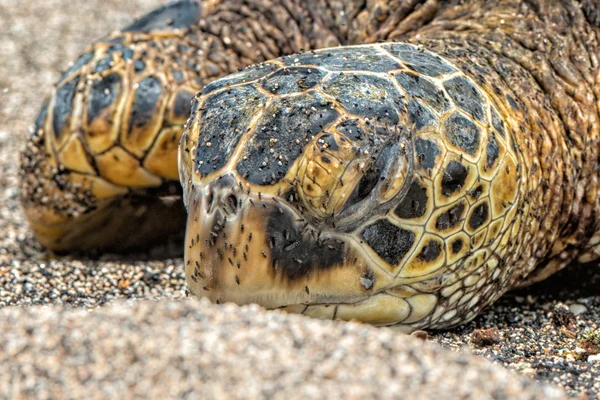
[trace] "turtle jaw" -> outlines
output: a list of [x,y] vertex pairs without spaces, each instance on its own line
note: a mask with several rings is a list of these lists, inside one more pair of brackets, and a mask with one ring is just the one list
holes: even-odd
[[[233,302],[239,304],[256,303],[267,308],[273,308],[301,304],[327,304],[350,303],[361,301],[372,295],[386,280],[373,273],[353,245],[333,232],[319,231],[306,221],[284,200],[266,195],[259,196],[242,192],[232,174],[204,185],[189,186],[187,195],[188,217],[186,232],[185,259],[186,278],[191,292],[215,302]],[[365,284],[365,276],[371,283]]]

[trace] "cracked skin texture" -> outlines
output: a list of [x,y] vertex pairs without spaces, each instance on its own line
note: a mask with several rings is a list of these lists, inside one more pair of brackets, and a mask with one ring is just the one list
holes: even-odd
[[39,242],[57,251],[143,248],[185,232],[186,275],[192,292],[218,302],[257,303],[321,318],[354,319],[407,331],[423,328],[447,328],[469,320],[510,288],[539,281],[573,262],[593,263],[600,254],[598,179],[600,83],[599,10],[595,2],[569,0],[447,1],[341,1],[243,0],[170,3],[92,44],[61,78],[42,109],[22,156],[19,193],[23,210]]

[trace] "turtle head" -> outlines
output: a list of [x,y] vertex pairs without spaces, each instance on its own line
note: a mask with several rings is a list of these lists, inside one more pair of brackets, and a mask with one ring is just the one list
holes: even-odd
[[[304,311],[310,304],[308,314],[329,317],[339,312],[338,318],[357,318],[379,324],[398,320],[411,309],[407,303],[403,309],[387,308],[372,300],[390,281],[390,276],[374,266],[370,257],[363,249],[357,234],[365,223],[397,206],[409,189],[415,161],[410,129],[405,127],[382,125],[377,127],[349,115],[314,91],[289,98],[267,97],[252,84],[205,91],[195,101],[194,110],[180,144],[179,165],[188,215],[185,253],[186,273],[191,292],[218,302],[257,303],[265,307]],[[351,304],[369,302],[361,309]],[[338,305],[348,305],[344,312]]]
[[[405,330],[427,327],[449,327],[473,318],[484,306],[497,298],[507,286],[502,262],[516,220],[519,173],[515,145],[490,98],[470,80],[440,58],[400,43],[388,49],[414,63],[415,54],[427,61],[427,77],[385,55],[385,47],[362,46],[316,51],[260,64],[207,85],[197,98],[180,145],[180,173],[188,214],[185,255],[186,273],[192,293],[220,302],[256,303],[269,308],[281,308],[323,318],[356,319],[380,325],[393,325]],[[434,76],[450,74],[446,80]]]
[[[341,303],[347,305],[368,301],[391,280],[379,272],[354,238],[356,230],[368,220],[398,205],[408,190],[413,164],[413,149],[408,133],[395,129],[383,129],[375,140],[375,135],[370,137],[370,144],[361,146],[344,134],[325,130],[311,137],[283,177],[265,184],[252,182],[233,165],[203,176],[198,163],[208,158],[197,146],[204,126],[193,119],[183,136],[180,151],[180,169],[188,215],[185,252],[186,274],[191,291],[216,302],[257,303],[268,308],[285,308],[292,311],[304,311],[310,305],[309,315],[331,318]],[[348,319],[357,318],[375,323],[398,320],[397,311],[373,305],[361,309],[351,306],[336,317]]]

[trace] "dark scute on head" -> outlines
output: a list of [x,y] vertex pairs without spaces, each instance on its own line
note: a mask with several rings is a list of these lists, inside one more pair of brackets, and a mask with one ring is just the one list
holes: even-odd
[[34,129],[33,133],[37,133],[40,129],[42,129],[45,123],[47,115],[49,104],[49,99],[46,99],[43,104],[41,108],[35,121]]
[[279,69],[279,65],[266,62],[264,63],[249,66],[240,71],[213,81],[209,83],[201,89],[201,94],[208,94],[219,89],[238,84],[245,83],[249,83],[261,78]]
[[424,246],[418,256],[418,259],[426,262],[430,262],[436,260],[440,256],[441,252],[441,244],[437,241],[431,240]]
[[174,70],[170,72],[175,82],[179,83],[183,83],[185,79],[182,71],[178,70]]
[[107,54],[110,55],[114,53],[119,53],[123,59],[127,61],[132,59],[134,53],[132,49],[121,44],[117,44],[107,49]]
[[302,92],[316,86],[323,78],[326,74],[326,71],[323,71],[317,68],[295,67],[291,67],[282,69],[265,78],[262,84],[265,89],[274,94],[288,94]]
[[[259,110],[263,108],[266,102],[265,96],[253,85],[244,85],[216,93],[205,99],[201,116],[200,133],[196,158],[196,167],[202,176],[208,175],[226,164],[242,136],[250,128],[250,122]],[[194,101],[192,113],[199,102]]]
[[53,128],[56,138],[59,139],[62,135],[62,131],[72,112],[74,98],[79,80],[79,76],[76,76],[70,81],[62,85],[56,92],[53,113]]
[[94,56],[94,52],[90,52],[84,54],[80,56],[70,68],[66,70],[60,79],[61,80],[65,79],[67,77],[73,73],[80,70],[83,66],[87,65],[93,58]]
[[446,196],[450,196],[454,193],[460,190],[463,186],[465,181],[468,174],[467,168],[456,161],[451,160],[443,172],[442,185],[441,189],[442,193]]
[[397,265],[413,246],[415,237],[415,233],[396,226],[386,220],[379,220],[364,229],[361,233],[363,239],[382,259],[392,265]]
[[395,87],[390,78],[363,74],[337,74],[327,80],[323,87],[323,91],[336,99],[349,113],[371,119],[378,123],[396,125],[399,120],[398,110],[405,107],[399,92]]
[[343,242],[327,238],[316,239],[316,235],[303,235],[301,231],[301,225],[295,222],[295,217],[286,211],[281,212],[277,210],[271,212],[267,220],[266,231],[267,246],[272,246],[271,253],[273,262],[277,269],[282,271],[288,279],[292,280],[305,278],[311,271],[326,270],[343,265],[345,258],[345,246]]
[[482,226],[487,220],[489,216],[489,207],[487,202],[485,202],[475,207],[475,208],[469,219],[469,227],[474,230]]
[[486,149],[486,168],[492,168],[499,156],[500,150],[498,143],[496,139],[495,134],[490,132],[488,136],[488,141]]
[[154,30],[170,30],[186,28],[198,21],[201,15],[201,8],[197,1],[191,0],[176,0],[168,3],[154,10],[133,22],[122,30],[124,32],[131,32],[135,31],[146,32]]
[[412,45],[402,43],[386,44],[382,47],[385,49],[408,65],[412,69],[418,72],[429,76],[436,77],[441,75],[453,73],[456,69],[444,61],[438,56],[430,53]]
[[436,127],[438,121],[437,117],[425,106],[419,101],[414,99],[410,99],[408,103],[408,108],[410,119],[414,123],[417,130],[429,126]]
[[347,137],[347,138],[352,139],[357,141],[363,139],[365,135],[365,131],[363,129],[359,124],[357,120],[351,119],[349,120],[345,120],[341,122],[341,123],[337,125],[337,131],[341,133]]
[[454,228],[458,223],[461,219],[465,210],[465,205],[461,202],[455,206],[445,212],[438,217],[436,221],[436,228],[440,230],[444,230]]
[[99,74],[111,68],[112,61],[112,57],[110,56],[106,56],[98,61],[95,66],[93,70],[94,73]]
[[178,118],[187,118],[190,116],[191,108],[191,102],[195,94],[185,89],[181,89],[177,94],[174,102],[173,109],[173,114]]
[[153,76],[149,76],[140,81],[136,91],[131,113],[131,117],[129,123],[129,130],[130,134],[134,127],[142,127],[149,123],[152,119],[157,105],[163,93],[163,89],[162,84],[159,78]]
[[387,72],[401,67],[399,63],[381,51],[374,47],[342,47],[313,51],[284,57],[283,59],[286,65],[290,66],[301,65],[312,65],[325,68],[331,71],[347,71],[352,72],[356,71]]
[[134,66],[135,72],[141,72],[145,70],[146,66],[145,62],[142,60],[137,60],[134,62]]
[[318,142],[319,144],[322,148],[326,148],[332,151],[336,151],[339,150],[339,146],[337,142],[336,141],[334,136],[328,133],[325,133],[320,137]]
[[412,183],[407,193],[401,203],[396,208],[394,211],[398,218],[409,219],[422,217],[425,213],[428,201],[427,190],[419,184],[419,182],[415,179]]
[[462,114],[458,113],[454,113],[447,118],[444,122],[442,131],[443,133],[452,145],[470,155],[476,155],[479,149],[481,138],[481,133],[479,127],[471,120]]
[[417,138],[415,141],[415,149],[417,158],[418,166],[424,169],[431,169],[435,167],[436,158],[440,155],[440,151],[437,144],[435,142],[425,139]]
[[500,136],[504,138],[505,136],[505,128],[504,123],[500,118],[496,110],[492,107],[491,110],[492,119],[492,123],[494,127]]
[[463,241],[461,238],[457,238],[452,244],[451,246],[452,252],[456,254],[457,253],[463,248]]
[[458,107],[480,121],[485,122],[486,120],[486,114],[484,106],[486,103],[479,89],[465,77],[460,76],[449,80],[444,83],[445,88]]
[[338,117],[337,111],[331,109],[330,103],[322,96],[314,91],[289,98],[275,98],[257,124],[255,131],[237,167],[237,171],[251,183],[262,185],[268,185],[276,182],[283,178],[289,167],[303,151],[307,140],[321,132],[324,128]]
[[97,80],[92,85],[88,105],[87,121],[90,123],[117,99],[122,89],[121,77],[116,72],[107,76]]
[[395,73],[395,78],[407,93],[408,95],[420,98],[430,107],[440,113],[444,112],[450,108],[450,101],[441,89],[440,89],[428,79],[422,76],[416,75],[412,73],[403,72]]

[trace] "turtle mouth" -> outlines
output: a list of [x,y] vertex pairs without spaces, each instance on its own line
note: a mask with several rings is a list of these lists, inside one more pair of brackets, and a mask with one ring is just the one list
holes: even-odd
[[360,279],[370,275],[366,262],[358,255],[352,243],[335,231],[320,230],[296,212],[295,208],[280,198],[266,195],[259,196],[242,190],[233,175],[225,175],[204,185],[192,185],[186,194],[188,207],[188,218],[186,231],[185,270],[191,292],[218,303],[233,302],[240,304],[256,303],[267,308],[274,308],[298,304],[312,304],[349,303],[361,301],[373,294],[374,283],[365,286]]

